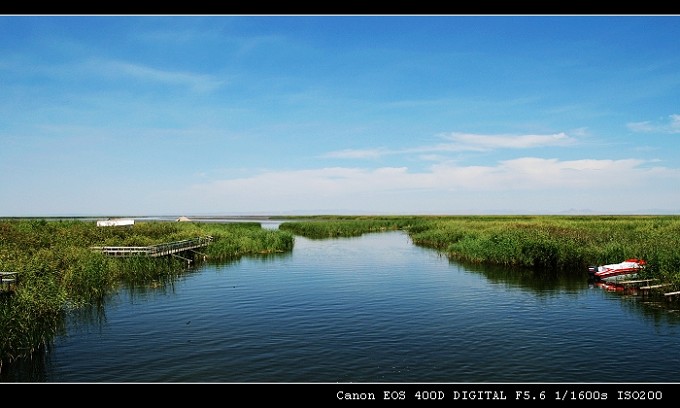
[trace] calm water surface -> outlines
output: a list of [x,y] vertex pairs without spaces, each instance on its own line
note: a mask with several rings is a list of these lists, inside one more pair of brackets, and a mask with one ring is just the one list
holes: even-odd
[[40,381],[53,382],[680,382],[680,319],[677,314],[639,297],[604,291],[579,278],[539,279],[531,274],[485,269],[475,270],[452,262],[435,251],[414,246],[404,232],[388,232],[347,239],[311,240],[296,236],[295,249],[289,254],[249,257],[219,265],[202,265],[168,286],[131,291],[124,289],[109,300],[99,314],[70,318],[68,334],[55,340],[55,345],[45,353]]

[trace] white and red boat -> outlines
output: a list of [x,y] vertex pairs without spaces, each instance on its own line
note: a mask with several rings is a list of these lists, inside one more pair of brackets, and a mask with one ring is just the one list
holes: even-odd
[[635,278],[644,267],[646,262],[643,260],[632,258],[619,263],[596,266],[591,266],[588,268],[589,276],[595,280],[607,282],[613,282]]

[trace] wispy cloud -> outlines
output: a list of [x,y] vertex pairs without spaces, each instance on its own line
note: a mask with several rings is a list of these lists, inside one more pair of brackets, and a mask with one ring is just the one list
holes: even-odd
[[213,75],[182,71],[161,69],[146,65],[120,60],[93,58],[82,62],[54,64],[46,64],[39,61],[29,61],[18,58],[14,59],[0,63],[0,69],[12,74],[31,75],[51,80],[78,79],[85,77],[105,78],[111,80],[123,79],[128,80],[132,79],[153,84],[159,84],[183,87],[187,88],[194,92],[203,93],[211,92],[229,83],[227,79]]
[[374,148],[364,149],[347,149],[330,152],[321,157],[328,158],[353,159],[375,159],[387,155],[416,153],[421,154],[433,154],[445,152],[480,151],[485,151],[503,149],[526,149],[543,147],[566,146],[575,144],[577,140],[563,132],[545,135],[528,134],[524,135],[488,135],[453,132],[439,136],[446,142],[437,144],[401,149]]
[[199,92],[210,92],[224,85],[225,81],[210,75],[192,73],[188,72],[163,70],[143,65],[123,61],[107,60],[92,60],[86,65],[90,68],[101,74],[112,76],[117,76],[130,77],[146,81],[189,87],[192,91]]
[[462,133],[452,133],[444,137],[452,141],[454,146],[458,146],[466,150],[484,150],[507,149],[521,149],[552,146],[566,146],[574,143],[575,140],[563,133],[544,135],[535,135],[531,134],[525,135],[486,135]]
[[[189,21],[189,25],[185,25],[180,28],[175,26],[171,29],[159,29],[151,30],[138,34],[138,38],[142,40],[160,47],[165,47],[169,44],[190,46],[195,43],[209,44],[220,47],[226,52],[230,52],[234,55],[240,56],[262,48],[271,47],[282,47],[291,45],[284,36],[271,34],[262,34],[240,35],[228,34],[225,26],[219,25],[192,24]],[[221,21],[229,26],[228,18]]]
[[392,154],[396,152],[392,150],[377,148],[379,149],[346,149],[338,151],[331,152],[322,156],[326,158],[351,159],[374,159],[378,158],[387,154]]
[[651,133],[649,132],[662,133],[668,133],[673,134],[680,133],[680,114],[670,114],[667,120],[656,122],[649,121],[633,122],[627,124],[628,129],[634,132]]

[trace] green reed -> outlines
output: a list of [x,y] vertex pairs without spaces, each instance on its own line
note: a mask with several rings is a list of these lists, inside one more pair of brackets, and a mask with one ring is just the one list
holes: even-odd
[[490,215],[486,216],[398,216],[388,217],[316,216],[300,221],[284,222],[280,228],[311,238],[354,236],[369,232],[401,229],[407,231],[414,244],[436,249],[456,260],[472,263],[534,269],[540,271],[583,274],[587,270],[587,266],[620,262],[629,258],[642,258],[648,261],[646,274],[680,286],[680,224],[680,216],[619,216],[613,215],[591,216],[572,216]]
[[257,223],[140,222],[131,227],[96,227],[95,223],[82,221],[0,220],[0,271],[20,271],[20,282],[14,293],[0,295],[0,363],[27,356],[49,343],[55,334],[63,330],[63,315],[70,310],[101,303],[106,295],[117,289],[121,283],[133,286],[150,282],[171,280],[186,269],[186,264],[175,258],[110,258],[90,250],[90,246],[145,246],[212,235],[213,241],[197,260],[220,261],[251,254],[291,251],[295,234],[313,238],[350,237],[372,232],[405,230],[414,244],[436,249],[454,259],[471,263],[501,265],[514,268],[531,268],[539,272],[584,273],[588,265],[620,262],[628,258],[642,258],[648,261],[647,275],[680,286],[680,219],[676,216],[315,216],[283,222],[278,230],[265,230]]
[[314,239],[319,239],[335,237],[350,237],[359,236],[365,233],[388,231],[406,229],[424,221],[419,217],[389,217],[367,216],[348,218],[343,218],[337,217],[318,218],[314,217],[306,221],[290,221],[282,223],[279,228],[285,231],[289,231],[295,234]]
[[122,286],[133,287],[159,281],[168,281],[183,273],[187,267],[187,262],[173,257],[152,258],[148,257],[112,258],[92,250],[92,246],[148,246],[212,235],[213,241],[195,261],[225,260],[250,254],[290,251],[295,240],[290,232],[262,229],[259,223],[208,223],[140,222],[128,227],[97,227],[95,222],[75,221],[49,221],[42,219],[0,220],[0,271],[19,271],[19,282],[12,292],[0,292],[0,370],[3,363],[30,356],[33,352],[48,345],[55,334],[62,330],[65,314],[71,310],[100,305],[108,295]]
[[680,270],[676,249],[679,243],[680,217],[668,216],[588,216],[576,217],[554,216],[516,217],[488,217],[481,216],[440,220],[410,233],[414,243],[439,249],[456,259],[476,263],[484,263],[545,269],[582,272],[589,265],[621,262],[628,258],[645,258],[650,265],[649,271],[662,275],[668,279],[673,278]]

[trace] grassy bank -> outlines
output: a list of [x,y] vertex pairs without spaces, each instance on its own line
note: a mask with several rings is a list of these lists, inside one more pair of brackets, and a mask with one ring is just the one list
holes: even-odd
[[294,237],[290,232],[262,229],[259,223],[199,223],[141,222],[129,227],[97,227],[95,222],[72,220],[53,221],[24,219],[20,220],[0,220],[0,271],[19,271],[20,283],[12,294],[0,293],[0,363],[31,355],[36,349],[44,346],[63,329],[63,314],[69,310],[97,304],[121,284],[134,285],[173,278],[185,271],[186,263],[173,257],[155,258],[138,257],[126,258],[112,258],[90,250],[91,246],[148,246],[204,236],[213,236],[212,244],[202,250],[209,260],[226,260],[249,254],[290,251],[293,247]]
[[213,260],[227,260],[250,254],[288,251],[293,248],[295,234],[312,238],[349,237],[371,232],[402,230],[407,232],[414,244],[436,249],[456,260],[472,263],[502,265],[508,267],[584,275],[588,265],[614,263],[635,257],[648,260],[647,275],[680,286],[680,216],[352,216],[313,216],[284,220],[279,230],[263,230],[259,223],[140,222],[130,227],[97,227],[94,222],[75,220],[0,220],[0,271],[19,271],[21,282],[12,295],[0,294],[0,363],[28,356],[46,345],[63,330],[63,314],[69,310],[99,304],[122,283],[132,285],[171,279],[184,272],[186,264],[174,258],[111,258],[91,250],[90,246],[146,246],[212,235],[212,244],[200,250]]
[[648,261],[647,273],[665,281],[680,284],[680,227],[680,217],[676,216],[486,216],[342,217],[334,216],[325,221],[323,217],[312,217],[307,220],[283,223],[280,228],[308,237],[315,238],[338,236],[354,236],[368,232],[399,229],[407,231],[414,244],[437,249],[454,259],[471,263],[500,265],[566,273],[585,273],[587,266],[620,262],[628,258],[641,258]]
[[424,217],[388,217],[382,216],[354,217],[332,216],[310,216],[298,221],[290,221],[282,223],[279,228],[285,231],[289,231],[295,234],[314,239],[319,239],[335,237],[348,237],[359,236],[365,233],[408,229],[424,221]]

